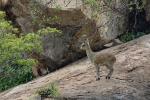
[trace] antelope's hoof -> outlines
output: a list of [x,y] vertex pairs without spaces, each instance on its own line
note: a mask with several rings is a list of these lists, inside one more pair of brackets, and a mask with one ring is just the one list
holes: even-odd
[[110,76],[106,76],[106,79],[110,79]]
[[100,80],[100,77],[99,77],[95,79],[97,80],[96,81]]

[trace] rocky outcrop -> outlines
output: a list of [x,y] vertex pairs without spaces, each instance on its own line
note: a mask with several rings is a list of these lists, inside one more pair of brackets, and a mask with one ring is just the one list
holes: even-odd
[[47,74],[51,71],[55,71],[57,69],[54,67],[57,67],[57,65],[54,61],[47,57],[38,53],[34,52],[31,53],[27,55],[30,55],[30,58],[35,59],[39,62],[35,65],[33,66],[32,67],[32,71],[34,76],[37,77],[42,76]]
[[[45,16],[49,18],[57,16],[58,20],[52,21],[51,20],[46,22],[46,23],[43,22],[44,26],[48,26],[55,27],[58,29],[62,30],[64,35],[61,37],[51,38],[53,37],[47,36],[43,37],[43,46],[44,50],[43,54],[48,57],[54,61],[58,63],[59,67],[76,60],[80,58],[84,55],[79,48],[79,41],[82,34],[87,34],[91,40],[91,44],[94,50],[95,49],[101,49],[104,44],[109,42],[111,40],[116,38],[116,37],[124,32],[126,28],[125,22],[126,18],[126,16],[117,14],[114,13],[114,11],[109,9],[103,13],[96,11],[93,12],[97,13],[95,18],[94,14],[92,13],[93,9],[92,8],[89,4],[85,4],[82,0],[52,0],[48,0],[40,2],[40,6],[45,5],[41,8],[44,8],[38,13],[42,12],[42,16],[39,18],[43,19]],[[18,0],[16,1],[12,0],[11,6],[10,10],[13,16],[15,16],[15,21],[20,28],[23,33],[27,33],[29,32],[36,31],[39,24],[34,25],[32,24],[33,16],[32,16],[30,7],[32,7],[31,2],[30,0]],[[121,0],[120,0],[116,3],[113,3],[113,6],[117,8],[121,8],[122,6]],[[102,2],[96,2],[103,6],[104,6]],[[42,0],[34,0],[37,1],[37,2]],[[126,14],[125,10],[123,14]]]
[[[150,67],[150,39],[149,41],[150,35],[146,35],[136,40],[108,49],[107,49],[97,53],[100,53],[107,52],[115,54],[117,61],[114,66],[114,72],[111,79],[106,81],[105,77],[108,72],[105,67],[101,66],[101,80],[96,82],[95,77],[95,69],[87,59],[83,59],[70,65],[69,65],[62,69],[45,76],[32,81],[26,84],[21,85],[1,93],[0,94],[1,100],[16,100],[20,99],[24,100],[36,98],[34,96],[39,88],[49,84],[53,82],[57,83],[60,92],[62,97],[65,98],[69,98],[69,100],[123,100],[149,100],[150,98],[150,71],[149,73]],[[45,99],[48,100],[52,100],[49,98]]]
[[33,32],[33,28],[31,27],[33,27],[31,23],[31,19],[30,18],[18,17],[20,18],[16,18],[16,21],[17,23],[20,27],[22,32],[26,34],[30,32]]
[[146,17],[147,21],[150,21],[150,1],[148,0],[146,0],[145,10],[146,12]]

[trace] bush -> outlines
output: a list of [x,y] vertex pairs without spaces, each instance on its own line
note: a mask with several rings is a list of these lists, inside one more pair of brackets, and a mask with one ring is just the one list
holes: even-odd
[[[34,59],[27,58],[26,56],[23,56],[33,51],[39,53],[43,51],[41,38],[42,38],[43,35],[50,34],[53,36],[61,35],[61,32],[58,30],[54,28],[47,27],[39,30],[35,33],[29,33],[25,35],[21,35],[21,32],[19,37],[16,36],[16,33],[19,33],[18,29],[13,27],[13,26],[10,21],[5,20],[5,13],[1,11],[0,12],[0,92],[15,86],[29,81],[33,79],[32,72],[32,66],[33,66],[38,62]],[[57,33],[59,34],[56,34]]]
[[0,77],[0,92],[1,92],[10,88],[18,85],[21,84],[25,83],[32,80],[34,78],[32,74],[32,71],[30,70],[26,71],[28,70],[25,71],[25,69],[28,69],[32,67],[29,66],[18,66],[18,68],[16,69],[11,69],[14,67],[7,68],[9,67],[4,67],[8,69],[3,69],[5,70],[5,74],[2,74],[4,75]]
[[39,95],[44,98],[45,97],[58,97],[60,94],[57,86],[55,86],[57,85],[53,83],[51,84],[47,87],[39,90],[37,91],[38,95]]
[[127,33],[120,36],[119,39],[123,42],[127,42],[137,38],[146,34],[142,32],[138,32],[136,33],[130,32],[132,33]]

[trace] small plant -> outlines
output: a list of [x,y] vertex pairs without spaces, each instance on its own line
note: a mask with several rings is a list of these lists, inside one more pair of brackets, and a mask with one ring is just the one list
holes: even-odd
[[44,97],[58,97],[60,95],[57,85],[54,83],[51,84],[47,87],[39,90],[37,91],[38,95],[39,95],[43,98]]
[[96,5],[97,5],[97,4],[96,0],[84,0],[85,3],[88,4],[93,7]]
[[[58,22],[62,20],[57,16],[54,15],[54,16],[49,15],[49,13],[45,13],[47,10],[47,6],[45,5],[40,4],[43,2],[40,0],[36,1],[38,0],[30,0],[29,5],[30,11],[30,15],[32,18],[32,23],[37,30],[41,28],[47,27],[47,26],[52,24],[50,23]],[[56,8],[55,9],[56,12],[61,10],[61,6],[59,5],[55,5]],[[53,3],[53,0],[52,1]]]
[[123,42],[127,42],[137,38],[146,34],[142,32],[132,33],[134,32],[130,32],[125,34],[124,34],[119,37],[119,39]]
[[89,5],[91,7],[92,11],[91,15],[92,19],[96,19],[98,17],[98,13],[100,10],[100,8],[98,2],[95,0],[83,0],[83,1],[85,5]]

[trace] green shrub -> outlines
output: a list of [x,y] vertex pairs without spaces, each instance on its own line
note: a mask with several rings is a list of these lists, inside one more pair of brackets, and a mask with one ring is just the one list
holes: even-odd
[[130,32],[132,33],[127,33],[120,36],[119,39],[123,42],[127,42],[137,38],[146,34],[142,32],[138,32],[136,33]]
[[42,97],[58,97],[60,94],[58,88],[56,84],[53,83],[48,86],[49,87],[43,88],[37,91],[38,95],[40,95]]
[[[0,77],[0,92],[1,92],[10,88],[18,85],[21,84],[25,83],[32,80],[34,78],[32,74],[32,72],[30,68],[32,67],[29,66],[17,66],[20,67],[16,69],[12,67],[4,67],[8,69],[3,69],[5,70],[5,74],[2,74],[4,75]],[[15,65],[14,67],[16,67]],[[26,70],[27,69],[29,70]]]
[[36,52],[41,52],[42,50],[41,44],[40,37],[38,34],[30,33],[24,36],[20,36],[20,38],[18,38],[15,34],[19,32],[18,29],[13,27],[10,21],[5,20],[5,12],[0,11],[0,59],[0,92],[7,89],[17,85],[23,83],[27,82],[33,79],[31,67],[35,64],[36,64],[36,61],[33,59],[25,59],[24,60],[23,55],[25,52],[29,52],[33,50],[38,51]]
[[84,0],[84,3],[87,4],[88,4],[93,7],[97,5],[97,1],[95,0]]
[[42,45],[42,41],[41,40],[43,35],[49,34],[52,36],[56,36],[61,35],[61,32],[55,28],[51,28],[49,27],[43,28],[34,33],[29,33],[25,35],[21,35],[21,32],[19,37],[16,36],[16,33],[19,33],[18,29],[13,27],[13,26],[10,21],[5,20],[5,16],[6,16],[4,12],[0,11],[0,92],[10,88],[18,85],[29,81],[33,79],[32,72],[32,66],[34,66],[37,62],[35,59],[31,59],[23,56],[27,53],[34,51],[39,53],[43,51]]
[[[37,29],[41,28],[46,27],[44,26],[50,25],[55,22],[59,22],[62,20],[57,16],[55,15],[51,16],[53,15],[49,15],[49,13],[45,13],[47,9],[47,6],[45,5],[41,5],[42,3],[42,1],[38,0],[39,1],[35,0],[30,0],[29,5],[30,10],[30,14],[32,18],[32,24],[35,26],[33,27]],[[56,5],[56,4],[52,2],[56,7],[55,10],[56,12],[61,10],[61,9],[60,5]]]

